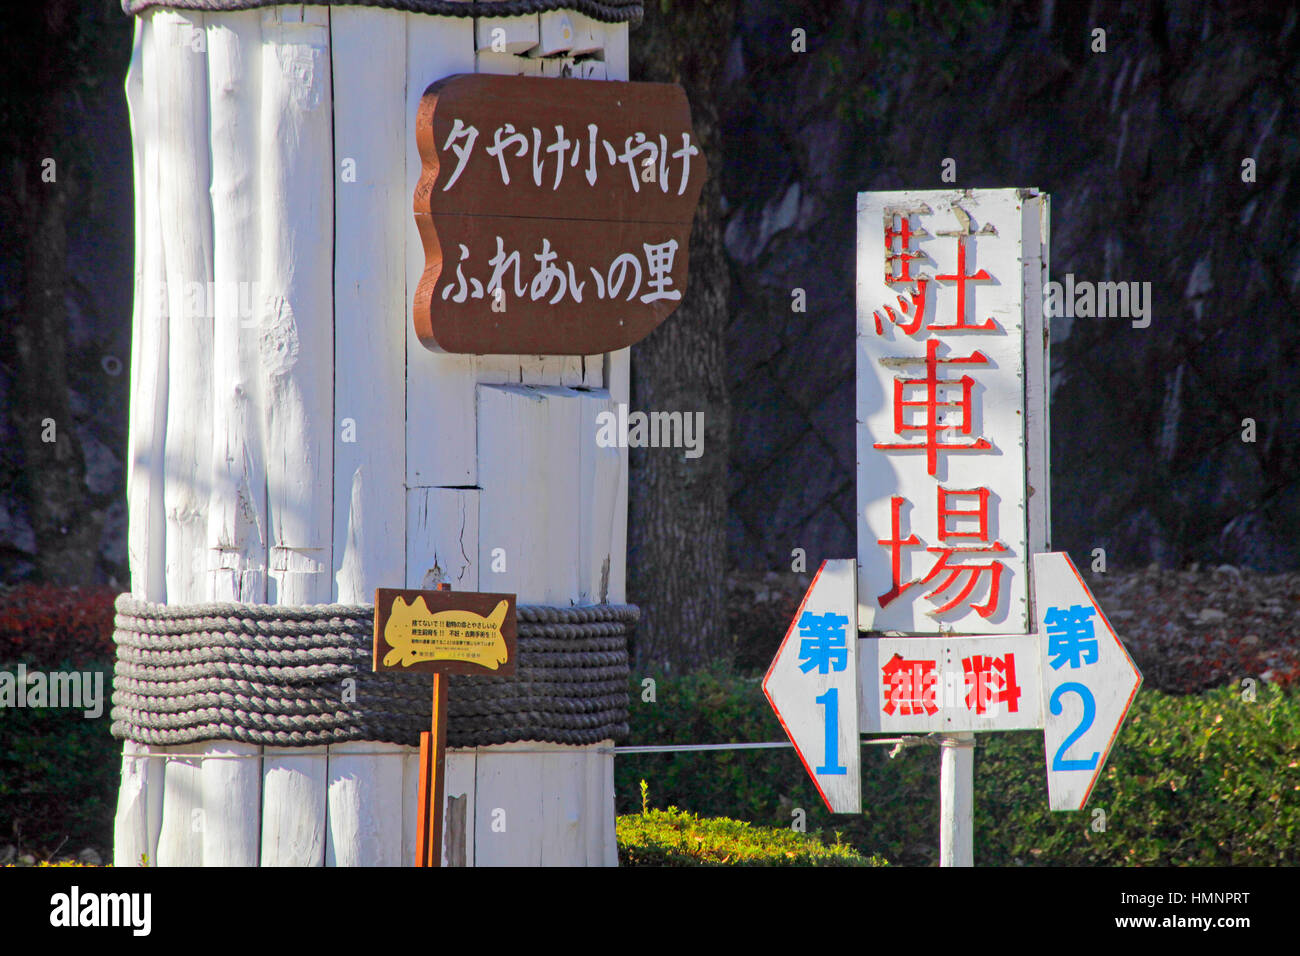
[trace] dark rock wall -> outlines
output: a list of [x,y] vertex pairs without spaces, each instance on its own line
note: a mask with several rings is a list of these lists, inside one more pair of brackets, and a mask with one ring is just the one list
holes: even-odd
[[[1220,2],[807,4],[749,0],[733,40],[724,102],[726,243],[733,270],[733,307],[728,339],[733,401],[729,547],[741,567],[789,570],[791,548],[807,548],[809,562],[854,554],[854,193],[879,189],[952,188],[939,177],[944,158],[957,160],[957,187],[1036,186],[1052,194],[1052,278],[1151,283],[1151,323],[1143,330],[1125,319],[1057,318],[1053,325],[1051,465],[1054,547],[1071,551],[1080,566],[1100,546],[1113,566],[1209,561],[1275,571],[1300,565],[1297,541],[1300,417],[1300,218],[1297,5]],[[807,313],[791,311],[793,288],[807,291]],[[792,51],[792,29],[806,30],[807,53]],[[1242,182],[1243,158],[1256,160],[1256,182]],[[1105,29],[1105,52],[1092,52],[1094,28]],[[1241,440],[1246,417],[1257,423],[1254,443]]]

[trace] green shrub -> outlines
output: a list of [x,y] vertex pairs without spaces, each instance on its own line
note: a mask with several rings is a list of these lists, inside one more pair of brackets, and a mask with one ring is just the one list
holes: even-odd
[[[1042,732],[979,734],[975,770],[975,860],[982,865],[1246,865],[1300,863],[1300,692],[1261,684],[1257,699],[1247,703],[1233,687],[1185,697],[1141,690],[1086,809],[1075,814],[1048,811]],[[614,765],[619,813],[639,810],[638,780],[647,778],[655,804],[684,807],[703,816],[726,816],[766,826],[788,829],[795,809],[804,809],[809,834],[841,832],[845,841],[864,853],[879,853],[896,864],[927,865],[937,860],[938,748],[916,747],[889,758],[889,747],[868,746],[863,749],[863,815],[830,815],[792,750],[619,755]],[[676,677],[657,676],[655,704],[641,701],[639,680],[632,686],[630,744],[746,742],[786,739],[756,679],[712,670]],[[1105,831],[1096,831],[1096,808],[1105,810]]]
[[19,587],[0,592],[0,671],[15,673],[20,662],[31,672],[75,671],[103,673],[103,713],[96,719],[86,719],[81,709],[0,707],[0,845],[13,843],[40,856],[92,846],[102,851],[111,847],[121,745],[110,734],[113,675],[113,593],[38,585]]
[[724,818],[702,818],[674,807],[623,816],[617,819],[618,850],[620,866],[885,866],[887,862],[877,857],[864,857],[843,843],[825,844],[818,839],[791,830],[754,826],[748,823]]
[[1141,690],[1084,812],[1054,814],[1047,809],[1043,735],[1030,733],[995,735],[976,752],[976,856],[980,862],[1074,865],[1271,865],[1300,863],[1300,694],[1261,684],[1256,701],[1247,701],[1231,686],[1197,695],[1176,696]]

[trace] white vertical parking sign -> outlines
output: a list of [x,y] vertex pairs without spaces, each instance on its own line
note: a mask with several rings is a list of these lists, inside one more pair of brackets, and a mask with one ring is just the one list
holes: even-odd
[[861,787],[857,681],[856,562],[851,559],[823,561],[763,681],[763,690],[829,810],[839,813],[861,813]]
[[1053,810],[1079,810],[1087,801],[1142,678],[1066,554],[1050,552],[1048,325],[1043,296],[1048,270],[1050,197],[1028,188],[859,193],[856,304],[858,561],[824,561],[764,680],[764,691],[832,812],[861,811],[857,733],[939,734],[944,744],[941,855],[951,862],[970,861],[972,763],[954,756],[976,732],[1044,729],[1050,805]]
[[1042,514],[1030,521],[1031,442],[1045,463],[1045,399],[1040,390],[1043,356],[1041,282],[1045,200],[1035,190],[1005,189],[862,193],[858,197],[857,330],[857,457],[859,616],[863,630],[900,634],[1028,634],[1030,630],[1028,555],[1046,542],[1033,540],[1030,524],[1046,529],[1046,493],[1039,493],[1032,506]]

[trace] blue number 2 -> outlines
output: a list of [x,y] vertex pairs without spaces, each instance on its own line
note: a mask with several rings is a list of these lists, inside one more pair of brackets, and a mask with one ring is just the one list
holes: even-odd
[[1052,771],[1092,770],[1096,769],[1100,754],[1095,751],[1089,759],[1068,759],[1063,756],[1066,750],[1090,728],[1095,718],[1095,699],[1088,687],[1078,682],[1068,682],[1060,685],[1054,690],[1049,701],[1051,713],[1058,716],[1062,714],[1063,708],[1060,698],[1066,693],[1072,692],[1078,695],[1083,704],[1083,713],[1081,721],[1075,729],[1063,742],[1053,757],[1051,767]]
[[814,771],[816,775],[847,775],[847,767],[839,764],[838,755],[838,688],[831,688],[824,694],[815,698],[815,702],[825,706],[825,763]]

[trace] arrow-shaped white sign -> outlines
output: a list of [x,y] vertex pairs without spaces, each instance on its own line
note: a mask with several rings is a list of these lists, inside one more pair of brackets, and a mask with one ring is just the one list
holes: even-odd
[[1143,679],[1066,553],[1047,553],[1033,555],[1036,625],[1041,641],[1045,740],[1049,801],[1051,810],[1082,810],[1100,774],[1120,727]]
[[824,560],[809,588],[764,679],[763,690],[828,808],[835,813],[861,813],[861,790],[858,700],[856,560]]

